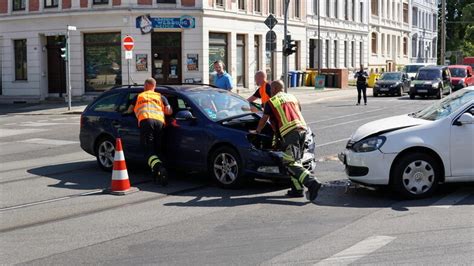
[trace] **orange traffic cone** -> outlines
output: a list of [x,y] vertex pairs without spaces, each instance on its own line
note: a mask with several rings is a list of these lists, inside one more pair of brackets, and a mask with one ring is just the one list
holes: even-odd
[[138,189],[130,186],[129,178],[123,150],[121,140],[122,139],[118,138],[116,140],[115,154],[114,159],[113,170],[112,174],[111,187],[108,191],[110,194],[117,195],[125,195],[134,192],[138,191]]

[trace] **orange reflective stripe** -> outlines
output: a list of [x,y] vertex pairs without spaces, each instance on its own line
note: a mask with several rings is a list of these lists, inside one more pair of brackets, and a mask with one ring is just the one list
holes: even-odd
[[270,98],[271,97],[267,94],[266,89],[266,87],[267,83],[265,81],[259,88],[259,92],[261,99],[262,104],[266,104],[266,103]]
[[153,91],[145,91],[138,95],[136,104],[134,108],[134,111],[139,123],[145,119],[152,119],[160,121],[165,124],[164,107],[161,98],[161,94]]

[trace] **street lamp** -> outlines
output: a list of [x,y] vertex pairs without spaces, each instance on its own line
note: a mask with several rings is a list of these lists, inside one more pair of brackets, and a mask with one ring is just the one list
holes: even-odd
[[68,111],[72,110],[71,109],[72,103],[72,94],[71,77],[71,73],[70,66],[71,68],[70,59],[70,49],[71,45],[70,38],[70,31],[75,31],[77,30],[76,26],[72,26],[68,25],[67,28],[67,34],[66,39],[67,43],[66,50],[67,70],[67,74],[68,94]]

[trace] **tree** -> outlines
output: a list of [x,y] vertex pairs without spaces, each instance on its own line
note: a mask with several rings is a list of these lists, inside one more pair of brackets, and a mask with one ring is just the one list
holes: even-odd
[[461,49],[464,54],[464,56],[474,56],[474,3],[473,3],[466,5],[462,10],[462,22],[466,25],[465,34],[463,40],[463,45],[462,43]]

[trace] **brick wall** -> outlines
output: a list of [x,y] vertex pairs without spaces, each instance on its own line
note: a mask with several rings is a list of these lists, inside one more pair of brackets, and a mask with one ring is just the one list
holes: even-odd
[[62,0],[62,8],[65,9],[70,9],[71,7],[71,0]]
[[113,0],[112,4],[114,5],[112,6],[120,6],[121,4],[121,0]]
[[138,0],[138,4],[141,5],[152,5],[152,0]]
[[80,0],[80,7],[83,8],[87,8],[88,6],[88,0]]
[[8,2],[7,0],[4,0],[0,1],[0,13],[8,13]]
[[[39,0],[30,0],[29,3],[29,11],[38,11],[39,9]],[[4,0],[2,1],[6,1],[8,0]]]

